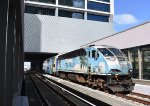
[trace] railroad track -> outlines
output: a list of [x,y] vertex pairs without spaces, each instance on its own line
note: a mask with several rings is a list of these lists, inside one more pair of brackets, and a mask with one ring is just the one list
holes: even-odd
[[[40,75],[30,75],[30,76],[32,80],[35,84],[34,84],[38,90],[38,92],[40,92],[41,97],[42,95],[42,100],[44,105],[42,106],[49,106],[54,104],[54,103],[52,104],[51,105],[51,100],[49,100],[53,98],[52,97],[48,97],[48,93],[49,95],[53,94],[51,93],[52,92],[55,94],[55,96],[58,95],[56,96],[60,98],[55,100],[60,101],[58,100],[62,101],[64,105],[69,106],[67,105],[72,106],[81,106],[79,105],[86,106],[94,106],[102,104],[103,106],[107,105],[108,106],[108,104],[104,103],[103,103],[98,100],[89,99],[89,100],[93,100],[94,103],[91,102],[75,94],[71,91],[68,91],[68,90],[64,88],[59,85],[58,85],[53,82],[52,82],[44,77],[43,77]],[[58,106],[58,104],[56,104],[54,105]],[[61,102],[61,106],[63,106],[62,104]],[[45,89],[44,91],[43,90],[41,89]],[[46,92],[45,91],[46,90],[48,91]],[[50,93],[49,91],[51,91]],[[44,94],[43,92],[45,92]]]
[[138,93],[132,92],[129,94],[134,95],[144,98],[150,99],[150,96],[148,95]]
[[136,101],[134,102],[142,103],[142,104],[150,106],[150,96],[142,94],[131,92],[133,93],[131,93],[127,95],[119,93],[116,93],[115,95],[126,99],[129,100]]
[[[146,95],[133,92],[129,93],[131,94],[126,95],[121,93],[117,93],[115,94],[116,96],[124,98],[128,100],[134,101],[142,104],[147,105],[149,106],[150,104],[150,96]],[[50,79],[43,76],[45,78],[52,81],[52,82],[56,82],[54,81],[53,81]],[[56,83],[58,83],[57,81]],[[97,103],[96,105],[98,105]]]

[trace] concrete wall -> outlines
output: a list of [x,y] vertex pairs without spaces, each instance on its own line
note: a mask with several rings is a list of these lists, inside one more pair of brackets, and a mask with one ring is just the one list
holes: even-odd
[[60,53],[70,51],[80,47],[82,45],[90,42],[111,34],[114,33],[113,26],[113,24],[111,23],[100,22],[87,20],[77,19],[68,18],[62,17],[51,16],[41,15],[29,14],[25,13],[25,18],[24,22],[25,26],[25,41],[24,39],[25,47],[24,45],[25,52],[41,52]]

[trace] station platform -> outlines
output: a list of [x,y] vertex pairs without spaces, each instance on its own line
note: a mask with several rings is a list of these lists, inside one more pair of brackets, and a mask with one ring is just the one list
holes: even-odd
[[58,78],[52,76],[50,75],[44,74],[42,75],[50,79],[62,84],[71,88],[80,92],[84,94],[92,97],[96,99],[104,102],[110,104],[108,105],[119,106],[140,106],[138,105],[142,106],[143,106],[143,105],[136,102],[130,101],[132,100],[127,100],[123,98],[118,97],[114,95],[109,94],[98,90],[95,90],[91,88],[80,85],[72,82],[68,81]]
[[135,86],[133,92],[139,93],[147,95],[150,95],[150,81],[148,80],[143,80],[133,79],[133,81],[135,84]]
[[136,84],[146,85],[150,86],[150,80],[145,80],[133,79],[133,82]]

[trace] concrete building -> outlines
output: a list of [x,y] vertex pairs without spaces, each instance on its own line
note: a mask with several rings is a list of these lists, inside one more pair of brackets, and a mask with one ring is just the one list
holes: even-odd
[[112,19],[113,21],[114,9],[114,0],[26,0],[25,3],[25,22],[24,20],[25,28],[25,52],[39,52],[58,53],[67,52],[75,49],[80,47],[80,46],[93,40],[95,40],[110,34],[114,33],[113,24]]
[[126,30],[103,38],[101,39],[99,39],[84,45],[81,47],[93,44],[98,45],[110,45],[118,48],[123,50],[123,51],[128,58],[132,63],[133,67],[133,78],[138,79],[150,80],[150,22],[147,22],[142,24]]
[[36,70],[41,70],[40,67],[42,67],[43,60],[44,60],[59,53],[67,52],[78,48],[82,45],[89,42],[111,34],[114,33],[113,24],[112,19],[113,21],[114,9],[114,0],[26,0],[25,3],[24,25],[25,28],[24,33],[25,31],[24,41],[25,61],[31,61],[31,69]]

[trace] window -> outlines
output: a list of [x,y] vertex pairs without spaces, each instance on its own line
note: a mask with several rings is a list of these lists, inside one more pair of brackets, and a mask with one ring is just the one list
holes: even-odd
[[79,12],[68,11],[64,10],[59,10],[59,11],[58,15],[62,17],[76,18],[79,19],[84,19],[84,14]]
[[25,0],[28,1],[32,1],[39,2],[48,3],[55,4],[56,2],[56,0]]
[[109,48],[109,50],[113,52],[116,56],[123,56],[121,52],[119,52],[121,51],[115,48]]
[[95,58],[96,51],[94,50],[92,50],[92,58]]
[[128,49],[126,49],[122,50],[122,51],[126,59],[129,61],[128,53]]
[[85,0],[59,0],[59,5],[69,6],[77,8],[85,8]]
[[54,16],[55,14],[55,9],[46,8],[36,7],[30,6],[26,6],[25,9],[25,13],[39,14],[45,15],[49,15]]
[[72,58],[80,56],[85,56],[86,54],[86,53],[85,49],[82,48],[74,51],[72,51],[71,52],[58,56],[58,60],[60,60]]
[[101,15],[89,14],[88,12],[87,16],[87,20],[91,20],[105,22],[109,22],[109,16],[105,16]]
[[89,50],[88,56],[91,57],[90,55],[90,51]]
[[96,0],[99,1],[110,2],[110,0]]
[[99,3],[95,2],[88,1],[87,6],[88,9],[95,10],[99,11],[110,12],[110,5],[108,4]]
[[99,51],[105,56],[114,56],[108,49],[104,48],[98,48]]
[[150,80],[150,50],[145,50],[147,51],[143,51],[143,77],[142,75],[143,79],[145,79]]
[[138,49],[136,48],[132,48],[132,50],[130,50],[130,54],[132,66],[133,66],[133,70],[132,74],[133,78],[137,78],[138,80],[139,76],[139,68],[138,61],[139,63],[138,56]]

